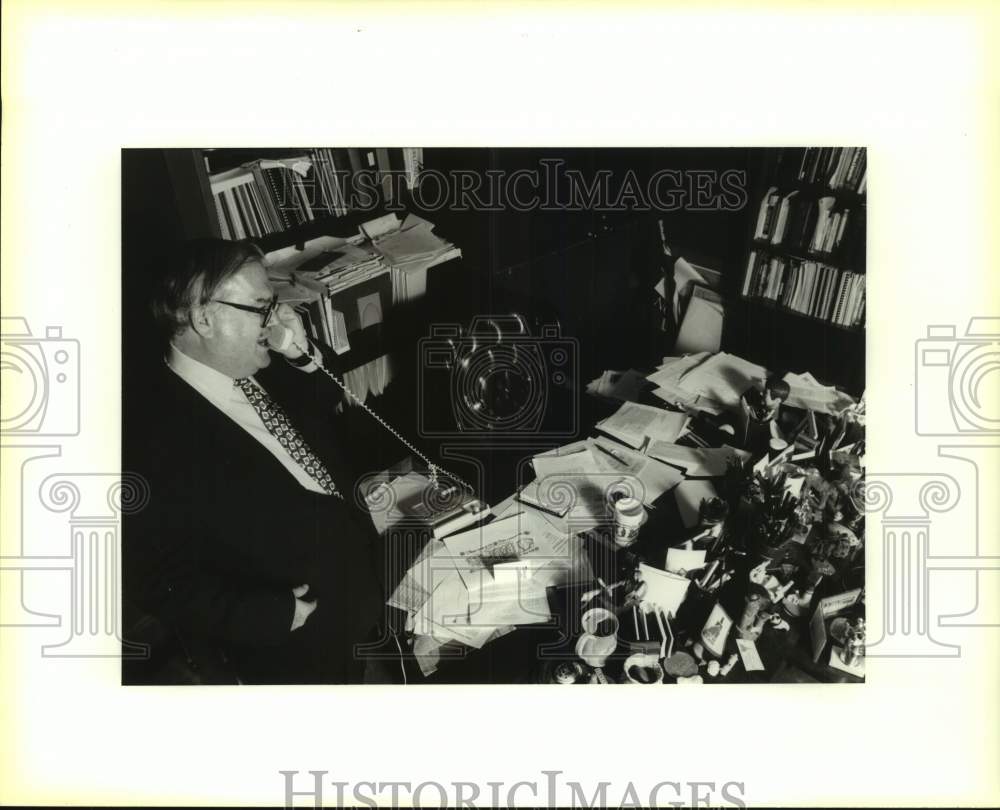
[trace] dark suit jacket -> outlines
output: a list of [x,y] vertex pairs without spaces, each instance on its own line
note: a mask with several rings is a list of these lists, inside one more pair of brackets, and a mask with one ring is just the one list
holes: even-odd
[[[307,491],[266,449],[164,365],[146,405],[126,419],[126,434],[139,432],[136,422],[143,421],[146,437],[126,435],[125,469],[142,474],[151,486],[149,506],[126,519],[123,534],[126,590],[128,597],[182,632],[216,638],[228,652],[244,682],[345,682],[359,679],[364,664],[352,648],[369,634],[381,614],[383,600],[374,560],[380,540],[368,516],[355,505],[354,482],[339,445],[335,407],[343,394],[321,373],[306,374],[273,353],[271,365],[254,376],[286,410],[303,437],[327,466],[345,500]],[[302,628],[290,632],[295,607],[291,588],[307,583],[319,606]]]

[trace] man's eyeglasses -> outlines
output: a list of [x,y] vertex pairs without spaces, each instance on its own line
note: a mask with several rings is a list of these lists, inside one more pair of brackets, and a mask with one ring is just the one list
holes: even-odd
[[261,328],[267,327],[271,319],[278,304],[278,298],[275,294],[271,301],[268,305],[258,307],[226,301],[219,299],[211,299],[215,302],[223,304],[242,311],[258,314],[262,319],[261,324]]

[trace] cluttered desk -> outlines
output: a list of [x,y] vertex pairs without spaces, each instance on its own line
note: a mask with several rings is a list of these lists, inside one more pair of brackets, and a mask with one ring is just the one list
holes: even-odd
[[533,476],[502,501],[488,506],[460,486],[448,486],[412,469],[374,481],[367,494],[373,518],[398,562],[398,581],[388,601],[405,642],[409,682],[635,683],[860,682],[864,677],[864,566],[863,539],[864,403],[803,373],[772,377],[766,369],[726,352],[702,353],[665,358],[655,370],[606,372],[586,389],[607,411],[586,438],[536,454],[530,459]]

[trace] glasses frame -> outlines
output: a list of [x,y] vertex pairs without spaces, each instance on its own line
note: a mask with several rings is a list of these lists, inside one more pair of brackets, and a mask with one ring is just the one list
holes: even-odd
[[213,302],[220,303],[239,310],[256,314],[261,317],[261,328],[266,328],[270,322],[278,305],[278,297],[276,293],[272,298],[270,304],[260,307],[256,307],[245,304],[236,303],[220,299],[212,299]]

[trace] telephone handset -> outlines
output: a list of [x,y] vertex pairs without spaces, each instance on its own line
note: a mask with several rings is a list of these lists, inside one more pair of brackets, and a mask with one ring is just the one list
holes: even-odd
[[[318,358],[314,358],[320,370],[332,380],[357,404],[370,415],[392,435],[427,465],[433,487],[437,490],[442,498],[454,493],[455,487],[442,487],[438,476],[439,472],[445,472],[450,479],[462,485],[471,493],[475,490],[460,478],[434,464],[375,412],[340,379],[323,366],[321,354]],[[284,352],[293,345],[305,354],[309,354],[309,350],[295,343],[292,330],[279,323],[272,323],[267,338],[268,346],[278,352]]]

